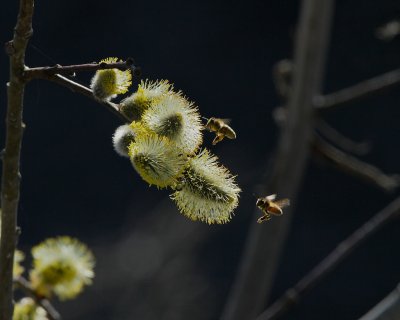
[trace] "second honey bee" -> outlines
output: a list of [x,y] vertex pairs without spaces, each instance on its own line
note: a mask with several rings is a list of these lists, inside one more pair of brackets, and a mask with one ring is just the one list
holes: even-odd
[[236,134],[235,132],[228,124],[230,120],[228,119],[223,119],[211,117],[212,118],[209,118],[205,126],[205,128],[209,130],[211,132],[215,132],[216,136],[211,144],[215,145],[226,137],[230,139],[236,139]]
[[276,200],[276,194],[272,194],[272,195],[257,199],[256,206],[263,212],[263,216],[258,219],[257,222],[260,223],[267,221],[271,219],[271,214],[274,215],[279,216],[283,214],[282,208],[286,207],[290,205],[290,200],[286,198],[284,199]]

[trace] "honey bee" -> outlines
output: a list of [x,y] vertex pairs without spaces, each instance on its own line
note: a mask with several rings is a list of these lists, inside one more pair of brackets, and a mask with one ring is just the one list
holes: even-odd
[[257,207],[263,212],[263,216],[258,219],[256,223],[261,223],[265,221],[267,221],[271,219],[271,214],[277,216],[279,216],[283,214],[282,208],[286,207],[290,205],[290,200],[286,198],[285,199],[275,200],[276,198],[276,194],[272,194],[263,198],[258,198],[256,204]]
[[228,124],[231,121],[228,119],[223,119],[211,117],[212,118],[209,118],[205,126],[205,128],[209,130],[211,132],[215,132],[216,136],[211,144],[215,145],[226,137],[230,139],[236,139],[236,134],[234,131]]

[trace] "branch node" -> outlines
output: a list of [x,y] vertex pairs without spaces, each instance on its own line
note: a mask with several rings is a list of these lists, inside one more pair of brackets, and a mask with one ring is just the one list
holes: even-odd
[[290,94],[292,82],[293,70],[293,63],[290,59],[285,59],[277,62],[273,67],[273,72],[272,70],[274,84],[277,92],[280,97],[281,98],[286,101]]
[[129,66],[129,67],[134,65],[135,63],[134,59],[132,57],[128,57],[126,60],[126,65]]
[[293,288],[287,290],[285,294],[286,298],[288,302],[289,303],[293,305],[298,304],[299,300],[299,295],[297,291]]
[[19,37],[25,40],[27,40],[31,38],[33,34],[33,28],[31,28],[27,30],[23,30],[23,32],[17,28],[15,28],[15,34]]
[[15,52],[15,48],[13,44],[13,40],[11,40],[5,43],[5,51],[8,56],[12,56]]
[[134,76],[137,77],[141,77],[142,71],[140,67],[136,66],[134,66],[133,68],[132,66],[132,71]]
[[17,226],[16,229],[16,235],[19,236],[21,235],[21,227]]

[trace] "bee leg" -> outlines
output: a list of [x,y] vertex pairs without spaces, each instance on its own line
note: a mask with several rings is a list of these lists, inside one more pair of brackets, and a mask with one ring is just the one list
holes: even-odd
[[216,144],[224,139],[224,135],[219,133],[218,132],[212,143],[212,145],[216,145]]
[[258,222],[259,224],[265,221],[267,221],[271,219],[271,216],[267,213],[261,217],[257,220],[257,224]]

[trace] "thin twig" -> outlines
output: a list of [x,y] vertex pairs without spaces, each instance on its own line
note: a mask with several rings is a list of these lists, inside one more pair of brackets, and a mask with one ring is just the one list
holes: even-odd
[[396,320],[400,319],[400,285],[398,285],[393,291],[375,306],[366,314],[358,320]]
[[31,287],[29,281],[28,281],[24,278],[20,276],[16,278],[14,278],[14,283],[18,288],[35,301],[37,305],[41,306],[47,313],[49,320],[61,320],[61,316],[58,312],[50,302],[50,301],[42,297],[38,296],[35,292]]
[[[291,92],[288,102],[287,120],[283,123],[281,135],[277,150],[275,155],[271,178],[267,182],[264,189],[265,192],[276,193],[280,196],[289,198],[294,202],[299,189],[303,174],[308,158],[313,126],[313,97],[320,93],[324,69],[327,45],[329,41],[331,19],[333,14],[333,0],[304,0],[296,39],[295,50],[294,69]],[[257,224],[255,219],[250,229],[243,256],[234,284],[223,313],[222,319],[227,320],[253,319],[264,307],[273,282],[274,276],[289,227],[291,216],[289,209],[284,216],[263,225]],[[257,217],[260,212],[256,212]]]
[[296,304],[297,304],[303,294],[314,286],[324,277],[330,272],[346,257],[364,241],[370,237],[389,221],[400,215],[400,197],[398,197],[380,212],[379,212],[343,241],[324,259],[315,267],[293,287],[287,290],[285,294],[274,303],[255,320],[270,320],[277,319],[282,315],[289,310]]
[[366,142],[356,142],[350,139],[339,132],[334,128],[329,125],[325,120],[319,118],[316,122],[316,128],[324,137],[343,150],[347,152],[352,153],[358,155],[364,155],[369,152],[371,148],[370,143]]
[[113,103],[109,101],[103,101],[96,98],[93,94],[92,90],[89,88],[70,79],[58,74],[52,75],[42,74],[43,78],[42,78],[56,83],[60,85],[68,88],[74,92],[79,93],[97,102],[104,106],[108,110],[125,122],[130,122],[128,118],[127,118],[119,111],[118,104]]
[[59,65],[42,67],[30,68],[26,69],[24,73],[25,79],[29,80],[37,78],[46,78],[49,76],[57,74],[62,75],[68,76],[77,72],[94,72],[98,70],[111,69],[117,69],[124,70],[131,69],[134,75],[140,74],[140,68],[133,65],[133,59],[129,58],[125,61],[118,62],[112,63],[103,63],[105,62],[97,63],[97,62],[85,64],[64,66]]
[[313,150],[316,154],[321,156],[330,163],[339,169],[342,170],[369,182],[379,187],[388,192],[392,192],[400,186],[400,175],[388,175],[384,173],[378,168],[370,164],[364,162],[336,148],[322,139],[316,134],[314,135]]
[[395,70],[391,71],[367,80],[361,82],[357,84],[352,86],[327,95],[321,96],[316,97],[314,101],[315,106],[319,109],[324,110],[331,110],[349,103],[357,101],[363,98],[366,98],[374,94],[382,92],[395,86],[400,84],[400,68]]
[[5,151],[3,158],[2,178],[1,187],[1,203],[2,207],[1,214],[0,267],[0,320],[8,320],[12,319],[13,311],[13,305],[12,301],[13,293],[12,283],[13,283],[12,275],[14,255],[17,238],[17,230],[16,226],[20,189],[20,155],[23,131],[22,116],[25,83],[22,77],[24,69],[26,48],[29,40],[33,33],[32,26],[32,20],[34,4],[34,0],[20,0],[19,7],[19,12],[16,25],[14,32],[13,40],[6,44],[6,51],[9,56],[10,62],[10,79],[7,85],[7,95],[8,99],[7,106]]

